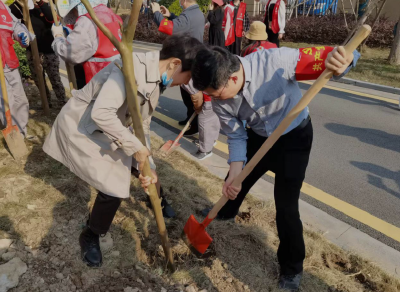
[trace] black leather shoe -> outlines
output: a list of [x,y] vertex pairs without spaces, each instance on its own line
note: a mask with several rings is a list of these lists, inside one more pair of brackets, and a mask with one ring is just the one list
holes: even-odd
[[93,267],[100,267],[102,264],[102,254],[100,249],[99,236],[91,231],[87,225],[80,234],[79,241],[81,249],[81,255],[82,259],[88,266]]
[[[218,214],[215,219],[217,220],[228,221],[234,221],[235,218],[237,214],[236,215],[232,217],[228,217],[222,216],[219,214]],[[205,218],[211,210],[213,208],[206,208],[202,210],[201,213]]]
[[303,273],[301,271],[301,273],[294,275],[280,275],[279,280],[279,288],[284,290],[292,292],[296,292],[300,290],[299,289],[300,286]]
[[169,204],[165,198],[166,197],[162,197],[161,200],[161,205],[164,219],[165,218],[175,218],[176,216],[176,214],[174,210],[170,204]]
[[188,121],[188,119],[184,119],[186,120],[180,121],[177,123],[182,126],[186,125],[186,124]]

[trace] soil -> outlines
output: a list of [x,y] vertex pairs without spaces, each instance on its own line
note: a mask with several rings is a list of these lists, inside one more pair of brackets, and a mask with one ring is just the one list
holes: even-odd
[[[173,249],[177,270],[172,274],[167,268],[152,210],[148,207],[146,195],[139,186],[138,181],[132,176],[131,198],[123,201],[105,241],[114,240],[109,250],[104,253],[104,262],[101,268],[91,269],[81,262],[78,238],[96,196],[97,191],[75,176],[64,166],[46,155],[42,150],[44,140],[60,108],[52,108],[50,117],[45,117],[39,108],[30,111],[29,134],[38,137],[27,143],[30,153],[26,160],[19,163],[13,160],[2,140],[0,146],[0,238],[10,238],[14,241],[10,249],[28,265],[28,270],[20,279],[18,287],[8,290],[13,292],[60,291],[158,291],[219,291],[223,292],[242,291],[276,291],[279,268],[276,257],[279,242],[274,219],[275,214],[273,202],[259,202],[249,195],[242,207],[242,212],[234,222],[213,221],[207,229],[213,240],[208,256],[200,259],[191,253],[180,237],[185,223],[192,213],[199,220],[204,219],[197,213],[217,201],[221,193],[222,181],[197,164],[176,151],[167,157],[162,157],[157,151],[164,141],[152,139],[152,143],[157,169],[165,194],[177,213],[177,218],[166,220],[166,224]],[[306,255],[305,268],[301,291],[313,292],[334,291],[348,292],[377,291],[393,292],[400,291],[400,283],[372,264],[329,243],[319,234],[305,229]],[[39,99],[36,87],[28,85],[25,90],[32,105],[37,105]]]

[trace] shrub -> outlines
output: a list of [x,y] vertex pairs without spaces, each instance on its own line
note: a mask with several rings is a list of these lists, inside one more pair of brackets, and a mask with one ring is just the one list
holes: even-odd
[[[345,26],[344,18],[343,14],[339,15],[326,16],[320,17],[316,16],[292,18],[286,25],[285,32],[285,41],[315,44],[334,45],[341,44],[346,39],[348,32]],[[372,47],[390,47],[393,41],[393,30],[395,22],[382,17],[377,23],[367,41],[367,46]],[[349,30],[353,29],[356,23],[355,19],[350,15],[346,15],[347,21],[349,25]],[[263,15],[252,17],[251,21],[258,20],[263,20]],[[367,24],[371,25],[372,19],[371,18],[367,20]]]
[[178,16],[181,14],[182,10],[179,3],[179,0],[177,0],[173,2],[168,8],[171,13],[173,13]]
[[29,68],[28,61],[26,55],[26,49],[21,47],[19,43],[18,42],[14,42],[14,49],[16,53],[20,63],[19,69],[21,76],[26,78],[31,76],[31,73]]
[[[173,3],[168,6],[164,5],[165,6],[170,10],[170,12],[175,14],[176,15],[180,15],[180,14],[182,11],[179,4],[179,0],[175,0]],[[197,0],[198,6],[199,4],[200,10],[204,13],[206,13],[208,11],[208,7],[210,3],[210,0]]]

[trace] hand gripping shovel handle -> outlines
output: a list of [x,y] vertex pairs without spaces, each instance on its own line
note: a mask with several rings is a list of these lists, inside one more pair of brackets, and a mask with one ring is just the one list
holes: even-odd
[[[296,117],[298,116],[311,101],[330,79],[333,75],[332,71],[326,69],[307,91],[298,103],[288,114],[274,131],[268,138],[257,152],[244,168],[237,178],[233,181],[232,186],[239,187],[247,176],[251,173],[254,168],[258,163],[272,147],[279,138]],[[368,25],[364,25],[363,24],[345,47],[346,53],[351,54],[371,32],[371,27]],[[221,209],[227,202],[229,199],[223,195],[218,202],[214,206],[203,223],[206,227],[216,216]]]

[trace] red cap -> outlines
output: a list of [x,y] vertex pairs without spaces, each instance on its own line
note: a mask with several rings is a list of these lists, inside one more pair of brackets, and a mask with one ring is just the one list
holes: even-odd
[[223,0],[212,0],[213,2],[220,6],[224,5],[223,4]]

